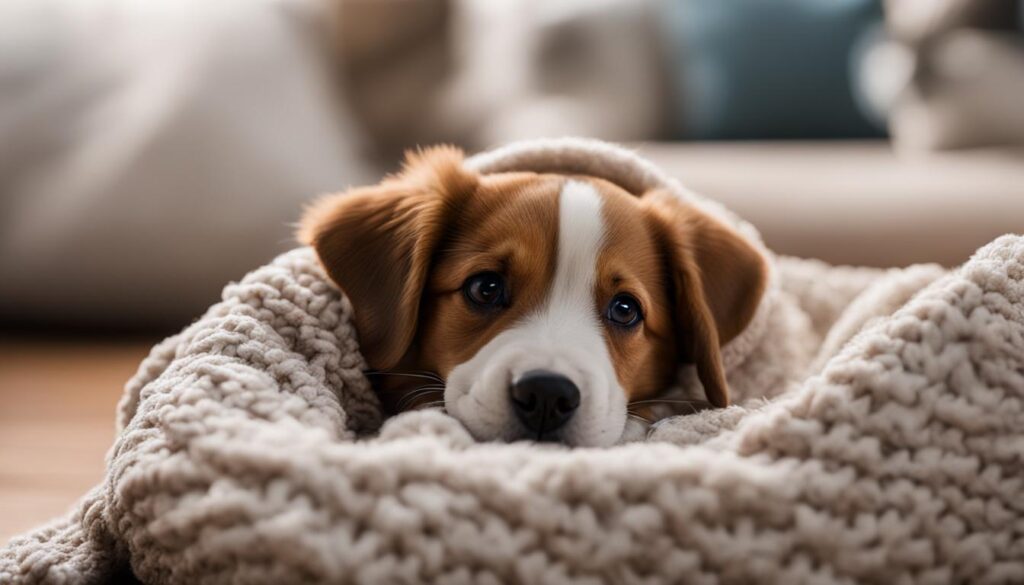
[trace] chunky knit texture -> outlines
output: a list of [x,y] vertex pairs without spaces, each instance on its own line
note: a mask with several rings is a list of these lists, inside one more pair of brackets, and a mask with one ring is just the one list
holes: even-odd
[[[820,262],[774,257],[754,228],[715,202],[690,192],[630,151],[595,141],[564,139],[513,144],[469,159],[466,165],[481,173],[526,170],[599,176],[638,194],[663,188],[729,223],[764,253],[771,266],[768,289],[749,327],[722,349],[734,407],[669,419],[627,435],[633,442],[605,450],[475,443],[459,422],[438,411],[411,412],[384,422],[365,376],[348,302],[327,278],[310,249],[294,250],[225,289],[222,301],[186,330],[156,346],[127,385],[104,483],[87,493],[69,515],[13,541],[0,552],[0,583],[105,582],[132,572],[147,583],[708,583],[1023,583],[1024,577],[1024,237],[997,239],[954,273],[926,265],[891,271],[830,267]],[[685,394],[700,388],[692,367],[682,368],[677,390]]]
[[103,583],[131,569],[145,583],[745,583],[749,582],[1020,583],[1024,575],[1024,237],[1005,236],[985,247],[960,269],[945,275],[930,267],[888,272],[831,268],[816,262],[780,259],[781,289],[797,301],[819,342],[845,323],[819,373],[771,401],[670,419],[652,429],[648,442],[598,449],[474,443],[457,422],[438,411],[409,413],[387,421],[378,434],[379,410],[364,376],[346,301],[325,277],[309,249],[292,251],[225,289],[223,301],[182,333],[156,346],[127,387],[105,482],[87,494],[69,515],[13,541],[0,552],[0,583]]

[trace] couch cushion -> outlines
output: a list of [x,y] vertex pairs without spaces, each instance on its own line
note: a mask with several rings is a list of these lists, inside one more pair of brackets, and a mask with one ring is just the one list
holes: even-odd
[[642,153],[691,188],[719,200],[759,228],[769,246],[781,253],[820,258],[832,263],[880,266],[895,266],[932,261],[950,265],[963,261],[971,252],[1000,234],[1024,231],[1024,150],[980,150],[910,158],[898,156],[885,141],[830,142],[647,144],[641,146]]

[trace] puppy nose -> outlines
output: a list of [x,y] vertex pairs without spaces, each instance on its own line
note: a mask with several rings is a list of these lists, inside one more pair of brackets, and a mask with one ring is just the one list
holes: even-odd
[[542,370],[535,370],[524,373],[511,387],[510,392],[513,408],[518,418],[530,432],[540,439],[545,438],[545,434],[558,429],[570,419],[580,404],[580,393],[576,385],[564,375]]

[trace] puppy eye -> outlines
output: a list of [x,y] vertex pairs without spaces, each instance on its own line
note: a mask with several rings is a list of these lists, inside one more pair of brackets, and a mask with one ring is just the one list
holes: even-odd
[[617,326],[624,327],[632,327],[638,324],[643,318],[639,302],[633,297],[627,294],[619,294],[614,297],[609,304],[606,313],[606,319]]
[[490,308],[500,306],[505,303],[505,283],[502,276],[494,272],[484,272],[472,276],[467,279],[463,286],[464,295],[471,303],[480,307]]

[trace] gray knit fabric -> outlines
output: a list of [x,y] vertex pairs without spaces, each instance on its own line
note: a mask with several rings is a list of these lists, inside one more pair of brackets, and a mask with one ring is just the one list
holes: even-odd
[[128,570],[147,583],[833,583],[1022,583],[1024,574],[1024,238],[1006,235],[981,250],[963,267],[947,275],[831,268],[819,263],[782,258],[777,265],[782,290],[807,312],[810,333],[823,340],[836,322],[846,327],[818,374],[771,401],[666,420],[651,431],[650,440],[601,450],[520,444],[476,444],[457,422],[438,411],[409,413],[381,423],[349,319],[350,307],[324,275],[309,249],[294,250],[225,289],[222,301],[188,329],[158,345],[127,386],[105,480],[63,518],[9,543],[0,553],[0,583],[103,583]]

